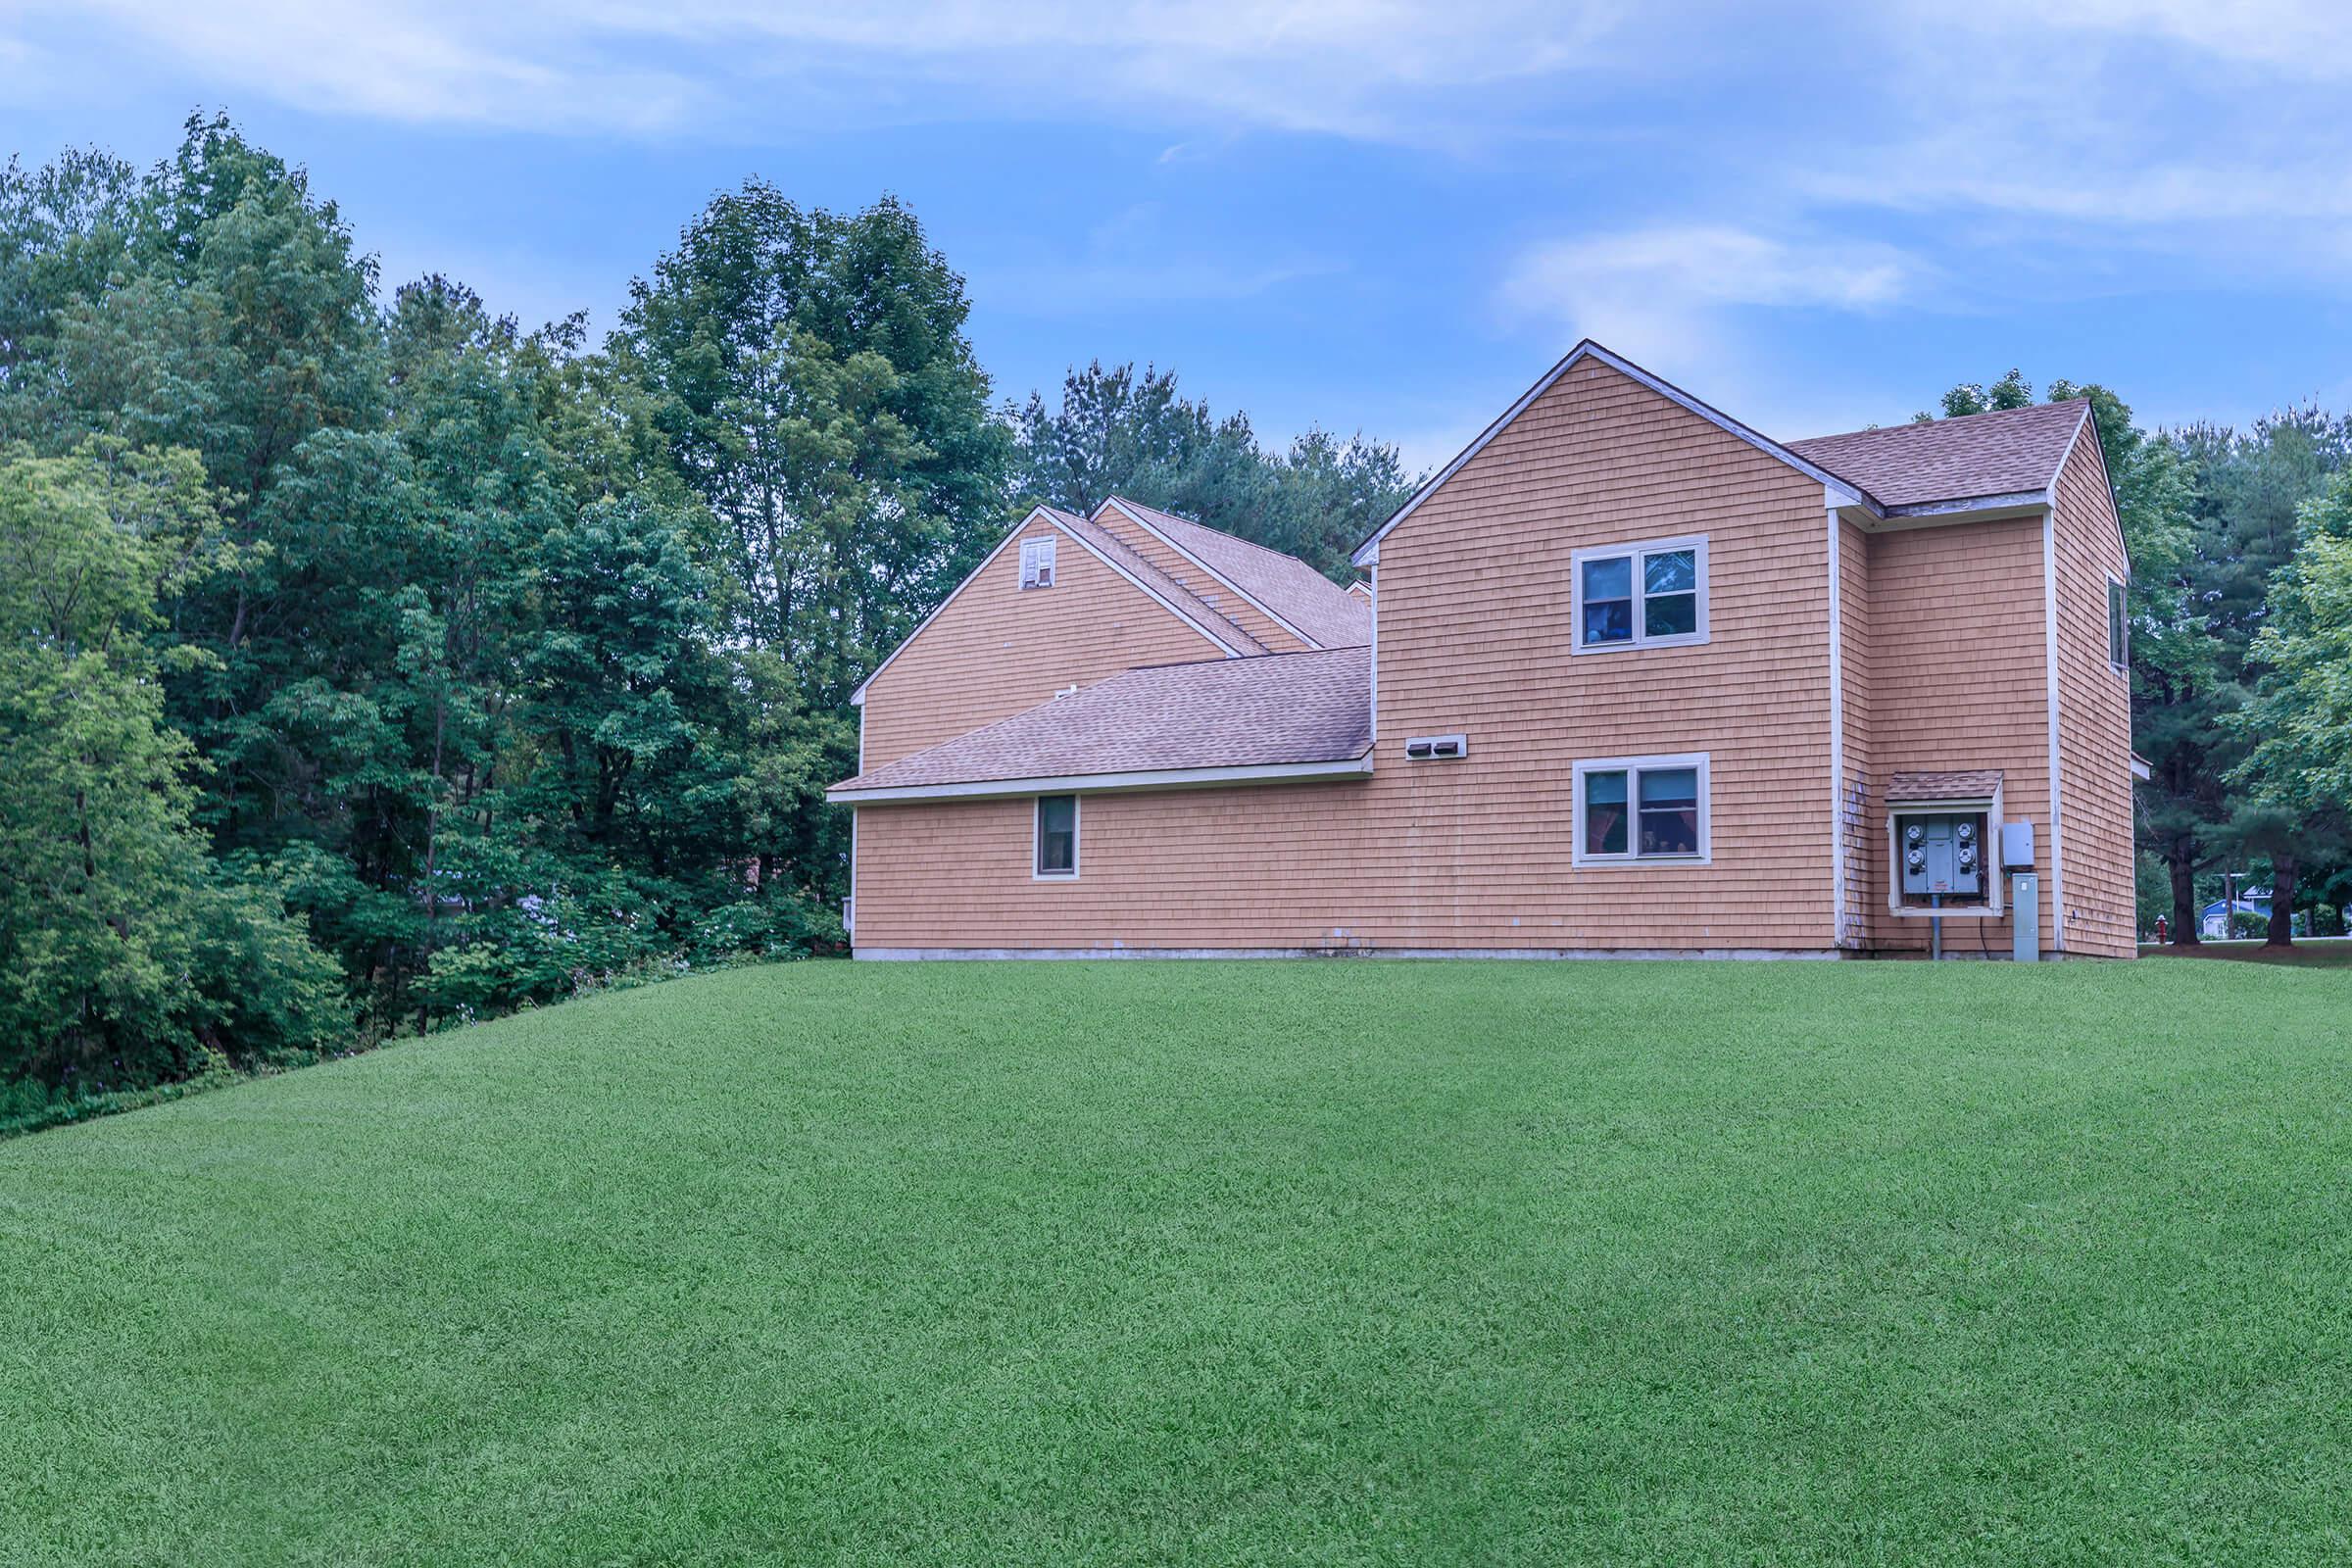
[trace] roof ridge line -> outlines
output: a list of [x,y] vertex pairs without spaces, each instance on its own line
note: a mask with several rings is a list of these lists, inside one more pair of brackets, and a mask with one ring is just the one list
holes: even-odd
[[[1043,506],[1054,526],[1167,606],[1176,615],[1223,648],[1227,640],[1206,624],[1116,562],[1081,529],[1101,534],[1104,542],[1133,559],[1138,565],[1164,580],[1176,592],[1190,598],[1247,647],[1263,650],[1264,645],[1237,621],[1196,590],[1174,577],[1094,519]],[[1229,648],[1228,657],[1251,657],[1240,648]]]
[[[1097,514],[1116,509],[1136,525],[1193,564],[1214,580],[1231,590],[1288,633],[1312,647],[1329,646],[1224,570],[1146,516],[1145,513],[1154,514],[1165,521],[1172,521],[1229,538],[1235,537],[1178,517],[1153,507],[1113,495],[1105,498]],[[1297,558],[1281,558],[1296,562]]]
[[1907,419],[1891,424],[1863,427],[1790,439],[1782,445],[1796,446],[1859,435],[1878,435],[1919,428],[1945,427],[1977,419],[2010,416],[2065,407],[2070,404],[2089,404],[2088,397],[2079,396],[2024,405],[2013,409],[1981,411],[1975,414],[1937,416],[1927,419]]
[[1227,530],[1170,512],[1163,508],[1114,495],[1108,499],[1135,506],[1142,506],[1163,517],[1218,536],[1301,566],[1328,582],[1328,578],[1301,558]]

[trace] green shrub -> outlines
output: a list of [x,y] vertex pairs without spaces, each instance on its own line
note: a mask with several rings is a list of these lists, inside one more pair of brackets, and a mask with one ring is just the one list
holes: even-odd
[[838,916],[831,908],[803,897],[773,892],[719,906],[705,912],[695,923],[690,951],[691,960],[700,967],[748,956],[773,959],[805,957],[818,948],[837,947],[847,939]]

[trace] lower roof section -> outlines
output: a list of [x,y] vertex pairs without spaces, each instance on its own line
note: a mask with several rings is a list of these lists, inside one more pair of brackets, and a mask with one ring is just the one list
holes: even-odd
[[1371,660],[1369,648],[1348,648],[1145,667],[1127,671],[837,784],[828,791],[828,801],[851,804],[1089,790],[1184,788],[1192,786],[1358,776],[1371,772]]
[[1370,776],[1374,765],[1369,750],[1357,759],[1223,767],[1088,773],[944,784],[854,788],[847,784],[831,788],[826,799],[837,804],[861,804],[1052,794],[1181,789],[1245,784]]

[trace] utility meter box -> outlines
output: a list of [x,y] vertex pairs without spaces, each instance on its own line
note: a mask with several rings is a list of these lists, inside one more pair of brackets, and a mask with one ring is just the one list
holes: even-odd
[[1977,814],[1924,813],[1899,817],[1897,834],[1901,892],[1906,896],[1980,898],[1984,890],[1984,818]]

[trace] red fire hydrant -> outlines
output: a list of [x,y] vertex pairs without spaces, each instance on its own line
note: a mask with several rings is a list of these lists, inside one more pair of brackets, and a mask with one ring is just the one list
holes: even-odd
[[2156,922],[2155,933],[2157,945],[2165,945],[2168,939],[2168,921],[2166,916],[2160,914]]

